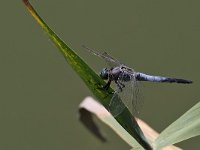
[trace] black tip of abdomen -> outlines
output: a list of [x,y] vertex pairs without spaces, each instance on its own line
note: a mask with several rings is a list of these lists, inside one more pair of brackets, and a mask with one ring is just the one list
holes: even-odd
[[166,82],[174,83],[172,82],[184,84],[190,84],[194,82],[190,80],[180,79],[172,78],[168,78],[167,77]]

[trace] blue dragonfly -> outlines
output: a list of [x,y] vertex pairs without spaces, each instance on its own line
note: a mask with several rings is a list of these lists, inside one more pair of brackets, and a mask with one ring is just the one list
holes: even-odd
[[104,80],[108,80],[107,84],[103,87],[107,91],[113,81],[116,85],[116,87],[113,95],[109,105],[109,109],[113,116],[117,116],[118,115],[123,111],[126,106],[133,115],[134,115],[139,112],[138,111],[137,107],[138,107],[140,103],[139,96],[139,91],[140,91],[138,87],[140,81],[158,82],[167,83],[192,84],[192,80],[187,80],[183,79],[166,77],[160,76],[149,75],[144,73],[138,72],[137,72],[133,69],[122,63],[105,52],[101,53],[95,50],[89,48],[85,46],[82,46],[89,52],[92,54],[97,56],[105,60],[110,67],[111,68],[103,68],[101,72],[100,73],[100,77]]

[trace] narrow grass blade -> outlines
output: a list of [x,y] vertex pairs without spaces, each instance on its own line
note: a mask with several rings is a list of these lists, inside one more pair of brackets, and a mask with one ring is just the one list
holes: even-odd
[[199,102],[183,115],[168,127],[164,130],[156,140],[155,142],[155,146],[157,149],[161,149],[163,147],[177,143],[190,138],[193,137],[200,135],[200,102]]
[[[55,45],[60,51],[62,53],[66,60],[71,66],[75,71],[82,79],[95,96],[99,101],[100,103],[104,105],[105,108],[108,108],[112,94],[110,94],[114,91],[110,88],[108,91],[102,90],[102,85],[105,85],[105,82],[87,65],[76,53],[59,38],[42,19],[37,13],[28,0],[23,0],[23,2],[30,13],[43,29],[48,35],[49,37]],[[137,123],[133,118],[131,114],[128,110],[129,109],[125,109],[120,115],[115,118],[120,125],[132,136],[146,149],[151,149],[151,148],[143,134]]]

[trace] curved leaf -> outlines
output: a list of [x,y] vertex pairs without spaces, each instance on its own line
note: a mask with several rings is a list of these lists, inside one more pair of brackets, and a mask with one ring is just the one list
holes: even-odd
[[166,146],[177,143],[190,138],[196,136],[200,135],[200,102],[199,102],[183,115],[168,127],[164,130],[156,140],[155,143],[156,148],[159,149]]
[[[113,130],[129,145],[133,148],[135,149],[142,150],[144,149],[133,137],[125,131],[114,118],[106,109],[92,98],[90,97],[86,97],[80,105],[79,107],[79,111],[81,116],[81,118],[87,118],[86,123],[90,122],[91,124],[91,119],[92,118],[88,117],[88,112],[86,115],[85,111],[89,111],[91,113],[96,115],[101,121],[107,125]],[[99,129],[95,123],[95,128],[93,122],[92,128],[90,128],[91,132],[98,136],[99,139],[102,140],[102,135],[99,131]],[[105,136],[103,139],[105,140]]]
[[[107,125],[120,137],[129,145],[135,150],[139,150],[144,149],[144,148],[140,146],[138,142],[126,132],[126,130],[120,126],[110,113],[99,103],[92,98],[90,97],[86,97],[81,103],[79,107],[80,119],[83,124],[100,140],[103,142],[107,141],[106,140],[105,136],[99,131],[101,131],[97,125],[94,121],[93,117],[95,117],[95,116],[99,119],[105,124]],[[159,135],[158,133],[146,124],[146,123],[139,119],[137,119],[137,122],[140,126],[144,134],[148,139],[149,141],[153,142]],[[172,145],[164,148],[162,149],[164,150],[181,150],[181,149]]]

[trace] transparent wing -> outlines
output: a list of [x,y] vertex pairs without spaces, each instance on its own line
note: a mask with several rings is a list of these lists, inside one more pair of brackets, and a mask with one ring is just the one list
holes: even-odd
[[137,116],[139,113],[139,109],[140,109],[142,105],[141,94],[140,94],[141,92],[139,86],[140,85],[138,81],[136,81],[134,75],[131,80],[127,82],[120,81],[125,85],[125,86],[122,91],[122,92],[119,93],[119,96],[122,100],[125,105],[129,110],[132,114],[133,116]]
[[[142,104],[141,98],[139,85],[140,85],[138,81],[137,81],[135,77],[135,73],[128,70],[127,71],[129,72],[124,71],[124,72],[119,78],[119,82],[121,82],[125,87],[121,90],[123,91],[118,93],[118,94],[120,98],[123,102],[124,104],[129,110],[132,114],[133,116],[137,116],[139,113],[139,109],[141,108]],[[127,74],[128,72],[130,75],[130,81],[126,82],[124,82],[125,75]]]
[[142,104],[139,85],[138,81],[136,81],[134,76],[132,76],[131,80],[127,82],[124,82],[122,79],[124,78],[122,73],[122,75],[119,79],[119,83],[120,81],[125,86],[122,90],[122,91],[117,87],[114,94],[112,98],[109,106],[110,112],[111,112],[113,116],[115,116],[119,115],[123,111],[125,107],[127,107],[133,116],[137,116],[139,113],[139,109],[141,108]]
[[119,115],[121,113],[122,113],[125,108],[125,106],[121,99],[119,95],[119,91],[115,91],[115,93],[114,93],[109,105],[109,110],[111,114],[115,117]]
[[113,67],[114,66],[119,66],[121,63],[116,59],[111,56],[107,53],[105,52],[101,53],[92,49],[89,48],[84,45],[83,44],[83,48],[87,49],[88,52],[92,53],[92,54],[102,58],[107,62],[109,66]]

